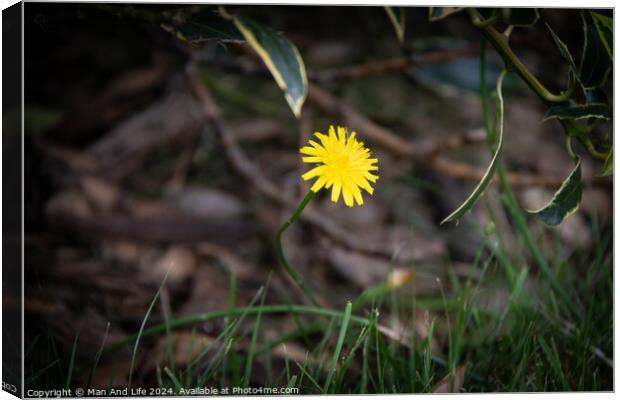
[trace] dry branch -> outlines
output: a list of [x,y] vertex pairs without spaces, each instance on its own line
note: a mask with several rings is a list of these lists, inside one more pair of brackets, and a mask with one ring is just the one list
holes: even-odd
[[[308,101],[323,111],[329,114],[342,116],[348,125],[364,133],[365,137],[389,151],[396,156],[411,158],[413,162],[423,166],[430,166],[436,173],[467,181],[480,181],[484,175],[485,171],[467,164],[449,160],[439,154],[451,150],[455,150],[471,143],[479,143],[484,141],[484,135],[479,131],[472,131],[462,135],[452,135],[447,138],[415,144],[405,139],[388,129],[377,124],[356,110],[317,85],[309,84]],[[562,185],[564,178],[508,172],[507,177],[510,185],[515,187],[534,186],[541,186],[556,189]],[[608,179],[593,177],[590,182],[596,186],[603,186],[608,184]],[[493,184],[497,184],[496,178]]]
[[384,60],[375,61],[364,64],[344,67],[316,72],[310,75],[310,79],[318,83],[325,83],[343,79],[352,79],[367,76],[376,75],[380,75],[393,72],[399,72],[413,66],[418,66],[426,64],[441,63],[469,56],[475,55],[479,53],[479,45],[471,45],[460,49],[439,50],[410,56]]

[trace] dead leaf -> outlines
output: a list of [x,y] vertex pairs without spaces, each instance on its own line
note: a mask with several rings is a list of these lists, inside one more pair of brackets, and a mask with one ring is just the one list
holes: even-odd
[[238,279],[249,280],[257,277],[256,275],[257,271],[255,267],[247,263],[239,257],[233,252],[222,246],[209,243],[202,243],[197,246],[197,250],[202,254],[216,258],[221,262],[232,272],[234,272]]
[[119,192],[118,187],[110,183],[96,177],[87,175],[81,178],[81,185],[84,193],[90,202],[100,211],[108,211],[112,209],[118,201],[119,197]]
[[283,128],[281,123],[277,121],[268,119],[254,119],[252,120],[231,124],[232,130],[235,134],[236,139],[240,142],[259,142],[273,139],[283,134]]
[[389,271],[389,261],[383,258],[370,256],[358,252],[346,250],[338,246],[334,246],[328,253],[328,257],[330,262],[335,269],[349,280],[360,287],[365,288],[377,285],[385,280]]
[[103,242],[102,247],[106,258],[112,261],[119,262],[123,264],[130,264],[137,265],[144,250],[145,247],[136,242],[128,240],[112,240]]
[[239,216],[243,213],[245,208],[240,200],[235,196],[229,193],[219,190],[201,187],[186,187],[171,195],[173,203],[183,214],[200,218],[215,218],[220,219],[233,218]]
[[154,280],[161,280],[168,273],[167,281],[171,284],[179,283],[188,278],[194,270],[196,266],[196,258],[193,252],[187,248],[182,246],[172,246],[153,264],[149,263],[145,263],[141,266],[142,270],[153,275]]
[[56,194],[47,204],[46,209],[47,215],[53,217],[67,215],[81,217],[92,217],[93,211],[87,200],[83,194],[74,190],[67,190]]

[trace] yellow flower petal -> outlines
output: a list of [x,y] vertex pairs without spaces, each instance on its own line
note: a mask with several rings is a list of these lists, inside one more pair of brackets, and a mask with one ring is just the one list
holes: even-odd
[[370,171],[378,171],[378,158],[372,158],[370,150],[364,147],[364,143],[357,140],[356,132],[347,133],[347,128],[339,126],[331,126],[327,129],[329,133],[313,132],[318,141],[309,140],[309,146],[300,147],[300,153],[306,155],[302,158],[302,162],[315,164],[315,168],[303,174],[302,178],[306,180],[318,178],[310,189],[315,192],[323,188],[329,190],[331,187],[331,200],[336,203],[341,196],[348,207],[353,207],[354,204],[363,205],[362,189],[372,195],[374,191],[370,183],[375,183],[379,177]]
[[321,176],[326,168],[325,164],[320,166],[316,167],[303,175],[302,176],[303,180],[307,180],[317,176]]
[[317,192],[325,185],[326,181],[325,177],[324,176],[320,176],[311,188],[312,191],[316,193]]
[[331,197],[331,201],[335,203],[337,202],[340,196],[342,185],[343,184],[339,181],[335,181],[333,187]]

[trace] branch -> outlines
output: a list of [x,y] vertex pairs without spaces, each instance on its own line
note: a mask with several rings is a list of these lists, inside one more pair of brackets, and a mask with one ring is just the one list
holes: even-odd
[[385,60],[373,61],[369,63],[325,70],[309,74],[310,80],[320,83],[326,83],[341,79],[351,79],[366,76],[379,75],[394,72],[400,72],[411,66],[418,66],[428,64],[447,62],[452,60],[479,54],[479,46],[475,45],[471,45],[458,49],[442,50],[434,51],[408,57],[403,57]]
[[364,136],[378,143],[398,156],[412,157],[416,156],[415,152],[415,148],[412,143],[400,137],[375,123],[351,107],[343,103],[338,99],[326,91],[313,84],[308,84],[308,101],[316,106],[320,109],[329,114],[334,114],[343,116],[349,126],[353,126],[364,133]]
[[[477,182],[481,180],[485,171],[467,164],[451,160],[444,157],[434,157],[431,162],[432,169],[437,173],[452,177],[453,178],[468,181]],[[536,186],[543,187],[555,190],[562,185],[564,179],[555,177],[543,176],[528,174],[522,174],[514,172],[508,172],[506,175],[507,180],[511,187],[529,187]],[[607,186],[610,182],[603,178],[597,177],[593,177],[590,182],[594,186]],[[498,184],[497,176],[492,183]]]
[[[439,157],[442,152],[458,149],[468,144],[485,142],[484,132],[473,131],[463,135],[453,135],[438,141],[434,139],[415,145],[388,129],[377,124],[347,104],[314,84],[309,84],[308,101],[326,113],[343,117],[347,124],[364,133],[364,136],[397,156],[410,158],[413,162],[421,166],[429,166],[437,173],[468,181],[479,181],[484,175],[484,170],[476,167]],[[562,185],[563,179],[554,177],[508,172],[507,176],[511,185],[516,187],[533,186],[542,186],[556,189]],[[609,184],[606,179],[595,177],[591,181],[594,186],[604,186]]]

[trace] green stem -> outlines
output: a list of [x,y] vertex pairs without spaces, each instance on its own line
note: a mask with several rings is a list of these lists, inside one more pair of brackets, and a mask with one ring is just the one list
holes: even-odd
[[[166,323],[161,323],[144,329],[140,332],[125,339],[120,342],[113,345],[106,349],[105,353],[109,353],[135,341],[139,335],[141,338],[165,331],[167,328],[174,329],[199,323],[221,318],[240,315],[274,314],[290,313],[301,314],[310,314],[333,318],[342,318],[344,313],[341,311],[322,308],[313,306],[282,304],[270,305],[242,307],[197,314],[170,320]],[[361,325],[368,325],[369,321],[367,318],[351,315],[349,320]]]
[[480,28],[484,28],[492,25],[498,21],[498,17],[497,15],[493,15],[487,19],[483,19],[475,18],[477,19],[472,19],[472,21],[476,27]]
[[482,17],[474,8],[467,8],[467,11],[474,25],[478,27],[504,60],[507,66],[512,67],[522,78],[536,93],[543,101],[554,103],[565,101],[569,99],[575,84],[571,84],[569,89],[560,95],[556,95],[549,92],[527,68],[515,54],[510,47],[507,36],[497,31],[486,21]]
[[486,38],[481,38],[480,59],[480,91],[482,107],[483,123],[486,134],[487,144],[491,147],[495,141],[494,132],[491,128],[489,122],[488,94],[487,79],[486,49]]
[[572,159],[576,162],[578,158],[578,157],[574,152],[573,148],[572,147],[572,137],[570,136],[566,136],[565,143],[567,151]]
[[310,190],[300,203],[295,211],[292,215],[279,229],[276,236],[276,247],[278,256],[282,264],[289,275],[308,298],[314,306],[319,306],[319,304],[303,282],[302,278],[294,268],[290,264],[287,259],[283,249],[282,240],[283,233],[294,223],[295,223],[308,203],[312,200],[316,193]]

